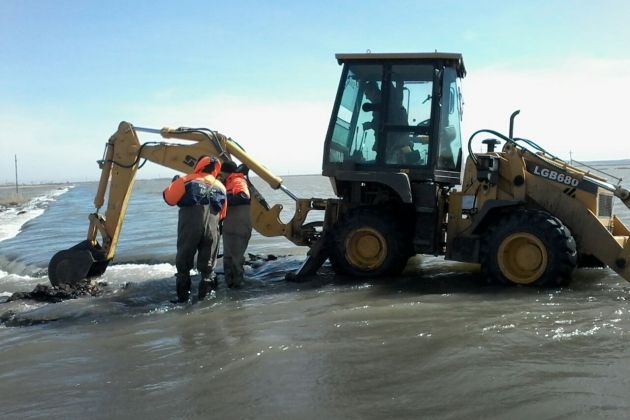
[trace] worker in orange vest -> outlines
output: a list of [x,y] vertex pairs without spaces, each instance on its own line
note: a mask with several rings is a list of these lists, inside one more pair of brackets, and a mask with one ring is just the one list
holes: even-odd
[[163,193],[164,200],[170,205],[179,205],[176,265],[177,270],[176,279],[177,302],[189,301],[191,286],[190,270],[194,267],[195,254],[197,254],[197,261],[196,266],[201,278],[199,283],[198,294],[199,300],[203,300],[209,291],[216,288],[216,276],[214,272],[214,258],[219,242],[219,219],[226,213],[227,207],[225,186],[216,178],[221,169],[221,162],[214,157],[202,156],[198,160],[192,173],[182,177],[176,176]]
[[244,164],[238,167],[233,161],[224,162],[222,172],[227,175],[225,182],[228,207],[228,211],[223,224],[223,263],[225,280],[229,288],[241,288],[244,281],[244,257],[252,232],[252,228],[250,204],[251,200],[247,177],[248,169]]

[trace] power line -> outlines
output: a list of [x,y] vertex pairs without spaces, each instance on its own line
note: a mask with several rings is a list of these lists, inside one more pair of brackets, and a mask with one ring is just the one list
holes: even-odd
[[19,194],[18,183],[18,176],[17,159],[17,155],[15,155],[15,180],[16,194]]

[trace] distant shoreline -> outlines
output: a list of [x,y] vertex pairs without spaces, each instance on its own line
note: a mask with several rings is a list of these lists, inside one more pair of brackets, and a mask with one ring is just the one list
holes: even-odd
[[17,207],[29,201],[35,197],[53,190],[70,186],[73,184],[61,183],[52,183],[48,184],[24,185],[18,185],[18,190],[16,193],[15,185],[0,185],[0,207],[8,208],[13,207]]
[[[18,184],[18,190],[38,188],[52,188],[68,186],[76,184],[77,183],[64,182],[54,183],[30,184]],[[15,184],[2,184],[0,187],[0,192],[7,190],[15,190]]]

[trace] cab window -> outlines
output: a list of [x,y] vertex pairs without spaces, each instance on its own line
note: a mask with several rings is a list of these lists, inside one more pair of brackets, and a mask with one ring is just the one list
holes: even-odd
[[349,67],[344,83],[342,95],[335,121],[329,151],[329,163],[340,163],[350,161],[357,163],[374,163],[376,159],[376,139],[378,131],[378,122],[370,105],[374,102],[367,98],[373,93],[369,86],[373,84],[376,89],[380,89],[382,77],[382,65],[353,65]]
[[443,87],[443,92],[441,100],[441,113],[439,127],[439,142],[437,166],[439,169],[452,170],[460,170],[461,162],[461,131],[460,127],[461,109],[461,96],[457,80],[457,75],[455,69],[451,68],[445,68],[444,72]]
[[341,86],[341,98],[335,118],[331,141],[329,144],[328,159],[330,163],[382,164],[408,167],[425,166],[430,162],[429,155],[430,134],[433,128],[431,124],[434,64],[402,64],[398,65],[368,64],[350,64]]
[[385,128],[385,143],[384,148],[386,164],[410,166],[422,166],[428,163],[430,123],[431,119],[433,80],[433,65],[429,64],[422,65],[392,65],[391,70],[391,78],[386,88],[389,98]]

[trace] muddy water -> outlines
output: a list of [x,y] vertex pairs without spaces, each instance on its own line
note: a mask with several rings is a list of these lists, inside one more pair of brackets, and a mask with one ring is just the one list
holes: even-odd
[[[185,305],[168,303],[174,294],[173,265],[175,225],[155,194],[163,186],[157,182],[140,182],[130,208],[117,260],[123,263],[109,267],[102,279],[107,282],[103,296],[47,305],[28,301],[0,303],[0,313],[5,325],[0,330],[0,418],[312,418],[585,418],[627,418],[630,386],[630,306],[630,285],[609,269],[579,269],[570,286],[556,290],[492,287],[481,281],[474,266],[448,262],[432,257],[414,258],[401,278],[364,281],[334,276],[327,265],[315,280],[300,284],[284,282],[284,272],[298,268],[304,252],[278,240],[254,236],[251,249],[258,254],[274,253],[282,256],[277,261],[257,262],[247,270],[248,287],[234,292],[222,285],[210,301]],[[58,197],[42,214],[26,223],[18,235],[0,242],[0,292],[7,294],[47,281],[42,272],[51,252],[82,238],[93,186],[79,185]],[[327,186],[317,177],[288,178],[289,187],[303,196],[325,194]],[[146,230],[161,218],[160,228]],[[630,221],[628,212],[621,212],[623,220]],[[45,245],[34,251],[34,243]]]

